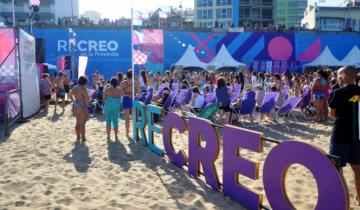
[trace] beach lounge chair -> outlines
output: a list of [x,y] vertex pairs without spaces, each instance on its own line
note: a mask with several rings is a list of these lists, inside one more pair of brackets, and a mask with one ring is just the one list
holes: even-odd
[[293,110],[294,110],[301,100],[301,97],[290,97],[286,99],[282,105],[278,110],[277,112],[274,112],[276,119],[279,119],[280,115],[287,115],[288,118],[291,115],[297,122],[297,119],[295,115],[293,114]]
[[241,121],[241,116],[244,115],[249,115],[251,118],[253,114],[256,104],[256,93],[253,91],[249,91],[245,92],[241,101],[241,104],[239,109],[237,110],[235,109],[233,110],[241,124],[245,127],[249,127]]
[[146,105],[151,103],[154,91],[154,89],[153,88],[149,88],[147,92],[146,98],[144,102],[145,106]]
[[164,83],[160,85],[157,91],[156,97],[159,98],[163,97],[162,96],[163,91],[165,87],[169,87],[169,83]]
[[192,95],[193,94],[192,89],[189,89],[188,92],[185,97],[183,105],[184,104],[185,105],[190,104]]
[[215,123],[217,121],[216,116],[216,114],[219,109],[219,103],[212,103],[207,106],[199,112],[198,113],[194,112],[188,113],[188,116],[195,116],[201,118],[210,120]]
[[[308,119],[312,119],[312,116],[315,116],[316,112],[315,108],[311,105],[311,101],[312,97],[311,91],[306,91],[308,92],[305,92],[300,102],[300,106],[299,107],[300,111],[305,119],[310,120]],[[308,115],[307,114],[307,113],[311,115],[310,116]]]
[[175,102],[173,106],[174,110],[175,109],[181,106],[181,104],[182,106],[185,100],[185,98],[189,91],[188,89],[182,89],[177,96],[175,100]]
[[280,93],[274,92],[266,92],[261,106],[260,107],[258,113],[259,119],[258,123],[261,124],[261,121],[262,115],[267,114],[268,114],[271,116],[272,113],[274,116],[274,111],[275,105]]
[[232,87],[231,99],[231,103],[234,103],[238,101],[240,97],[241,89],[241,85],[236,85]]
[[166,111],[170,111],[172,105],[174,101],[176,94],[176,92],[171,92],[163,105],[163,109]]
[[216,99],[216,93],[214,92],[210,93],[209,93],[205,96],[203,108],[204,108],[208,105],[212,104]]

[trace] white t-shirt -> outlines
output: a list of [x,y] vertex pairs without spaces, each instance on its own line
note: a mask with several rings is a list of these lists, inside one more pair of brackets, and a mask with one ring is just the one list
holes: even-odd
[[205,100],[205,97],[202,95],[200,94],[199,93],[195,99],[195,106],[193,107],[198,108],[202,108],[204,104]]

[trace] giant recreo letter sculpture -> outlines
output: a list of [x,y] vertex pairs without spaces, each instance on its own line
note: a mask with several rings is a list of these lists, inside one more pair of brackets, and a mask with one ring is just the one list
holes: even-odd
[[[134,138],[137,142],[139,139],[138,131],[140,131],[143,145],[148,147],[155,153],[162,156],[166,153],[171,162],[180,167],[188,164],[188,172],[196,178],[199,176],[199,169],[201,164],[206,181],[212,188],[219,190],[221,186],[214,163],[219,155],[219,137],[213,125],[207,120],[191,117],[187,123],[181,116],[174,113],[169,113],[165,119],[162,130],[164,150],[155,145],[153,137],[153,132],[161,133],[161,129],[157,127],[153,124],[153,113],[160,114],[160,108],[152,105],[148,105],[146,114],[146,109],[145,105],[139,102],[135,102],[133,106],[134,132]],[[293,204],[288,199],[285,188],[285,178],[289,167],[293,164],[300,164],[310,170],[316,180],[318,188],[318,200],[315,209],[333,209],[340,210],[349,208],[349,202],[348,193],[343,179],[334,165],[324,152],[317,148],[308,144],[297,141],[286,141],[274,147],[270,152],[265,160],[263,172],[263,180],[265,192],[268,200],[272,208],[278,210],[294,209]],[[262,194],[241,184],[238,178],[240,174],[254,180],[259,179],[259,163],[252,161],[240,156],[240,149],[247,149],[259,153],[263,153],[263,142],[261,133],[232,126],[225,126],[223,132],[223,169],[222,192],[227,196],[249,209],[260,209],[262,205]],[[176,128],[181,134],[189,130],[189,150],[187,155],[184,150],[176,151],[173,146],[172,131]],[[145,132],[146,116],[148,123],[148,135],[152,137],[146,138]],[[202,147],[200,142],[205,140],[206,146]],[[141,119],[139,122],[139,114],[141,114]]]

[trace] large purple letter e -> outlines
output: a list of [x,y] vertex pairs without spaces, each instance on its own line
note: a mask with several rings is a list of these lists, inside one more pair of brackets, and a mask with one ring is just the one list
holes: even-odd
[[263,146],[261,138],[262,134],[244,129],[239,128],[232,126],[225,126],[223,132],[224,133],[223,144],[224,149],[223,152],[223,193],[230,198],[235,200],[249,209],[259,209],[262,202],[262,195],[240,184],[238,179],[238,175],[241,174],[249,178],[255,179],[259,179],[259,164],[244,158],[239,155],[240,149],[241,148],[247,149],[259,153],[263,151]]

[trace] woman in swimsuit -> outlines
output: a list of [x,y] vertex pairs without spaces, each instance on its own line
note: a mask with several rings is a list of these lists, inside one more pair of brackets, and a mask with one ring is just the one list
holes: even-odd
[[315,78],[312,87],[312,92],[314,95],[315,99],[316,113],[316,117],[315,121],[318,122],[322,122],[320,121],[325,120],[324,115],[326,113],[324,109],[325,105],[325,103],[327,103],[325,96],[326,96],[327,80],[328,76],[326,72],[322,69],[321,69],[317,71],[317,73],[318,77]]
[[[129,133],[130,119],[132,104],[132,70],[128,70],[128,71],[126,74],[126,80],[122,81],[120,85],[120,90],[122,91],[123,95],[123,108],[125,115],[125,123],[126,133],[127,137],[129,137]],[[139,89],[138,81],[137,80],[133,80],[135,81],[134,87],[135,85],[135,96]]]
[[111,124],[113,127],[115,136],[115,140],[118,140],[118,122],[120,110],[120,103],[121,91],[118,87],[117,89],[118,83],[118,79],[114,77],[113,77],[110,82],[110,86],[105,89],[104,96],[104,103],[105,101],[104,110],[106,124],[107,140],[110,140]]
[[70,91],[69,96],[70,99],[73,103],[73,109],[76,119],[75,131],[77,139],[78,140],[82,139],[82,141],[86,141],[85,132],[85,125],[88,118],[88,105],[90,100],[89,97],[87,90],[87,79],[85,76],[81,76],[78,81],[78,85],[76,86]]

